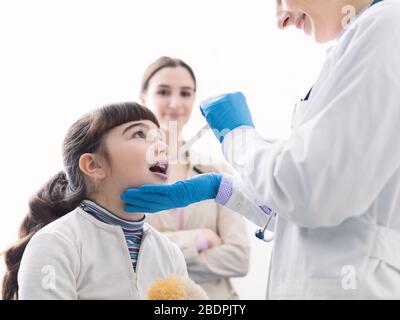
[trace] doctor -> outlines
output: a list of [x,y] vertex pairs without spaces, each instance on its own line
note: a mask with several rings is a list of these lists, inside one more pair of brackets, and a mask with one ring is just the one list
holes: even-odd
[[[296,108],[293,121],[293,131],[286,141],[272,142],[264,139],[256,131],[245,98],[241,93],[228,94],[203,102],[201,111],[221,142],[225,158],[240,172],[241,180],[215,174],[204,175],[165,186],[147,186],[128,190],[121,196],[127,203],[126,210],[151,212],[189,205],[194,202],[212,198],[239,212],[243,210],[242,200],[244,193],[260,206],[266,205],[277,213],[273,229],[275,238],[268,284],[267,297],[271,299],[400,299],[400,29],[400,0],[277,0],[277,12],[278,26],[283,29],[293,24],[320,43],[336,39],[336,44],[329,52],[326,62],[313,88]],[[269,215],[256,210],[252,213],[246,212],[247,218],[263,226]],[[344,24],[344,12],[350,8],[354,9],[355,17]]]

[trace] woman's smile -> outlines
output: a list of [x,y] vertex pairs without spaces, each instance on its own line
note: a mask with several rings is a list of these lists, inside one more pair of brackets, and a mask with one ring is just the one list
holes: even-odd
[[174,112],[169,112],[164,114],[164,119],[167,120],[171,120],[175,121],[181,118],[185,115],[184,113]]

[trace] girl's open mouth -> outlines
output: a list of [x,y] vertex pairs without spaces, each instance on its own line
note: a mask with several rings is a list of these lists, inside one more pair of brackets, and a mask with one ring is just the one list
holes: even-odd
[[164,163],[158,162],[149,167],[149,169],[152,173],[165,180],[168,179],[168,163]]

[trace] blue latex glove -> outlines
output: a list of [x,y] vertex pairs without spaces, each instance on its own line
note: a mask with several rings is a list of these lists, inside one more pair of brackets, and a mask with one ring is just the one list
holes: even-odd
[[139,188],[132,188],[128,189],[119,197],[127,203],[124,209],[127,212],[139,212],[152,213],[177,208],[185,207],[193,203],[209,199],[215,199],[222,179],[222,175],[215,173],[208,173],[195,176],[195,177],[168,185],[143,185]]
[[245,125],[254,127],[253,121],[244,95],[240,91],[235,93],[231,93],[208,99],[201,103],[200,108],[203,115],[206,119],[211,129],[213,129],[214,133],[220,141],[222,143],[224,136],[230,131],[238,127]]

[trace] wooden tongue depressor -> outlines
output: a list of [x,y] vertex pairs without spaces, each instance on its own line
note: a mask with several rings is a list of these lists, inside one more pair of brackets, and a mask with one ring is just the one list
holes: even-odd
[[208,124],[207,124],[199,130],[192,138],[181,147],[178,149],[176,153],[171,155],[169,159],[169,162],[174,162],[180,158],[180,156],[190,149],[194,143],[198,141],[210,128]]

